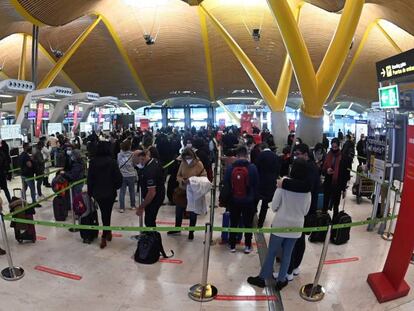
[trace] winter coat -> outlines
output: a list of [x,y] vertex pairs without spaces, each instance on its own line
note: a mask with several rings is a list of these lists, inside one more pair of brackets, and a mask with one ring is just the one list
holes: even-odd
[[93,158],[90,162],[89,169],[87,178],[88,194],[92,196],[96,199],[110,199],[115,198],[117,194],[117,190],[122,186],[123,178],[118,166],[117,162],[109,156],[100,156]]
[[189,166],[186,161],[182,161],[179,168],[177,175],[177,180],[181,189],[186,189],[187,185],[183,180],[187,180],[191,177],[196,176],[207,176],[207,174],[201,161],[197,159],[195,159]]

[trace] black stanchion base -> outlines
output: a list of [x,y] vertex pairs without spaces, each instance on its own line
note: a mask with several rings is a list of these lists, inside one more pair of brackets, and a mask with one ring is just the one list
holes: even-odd
[[14,281],[19,280],[24,277],[25,272],[23,268],[19,267],[15,267],[11,268],[7,267],[1,271],[1,278],[7,281]]
[[317,285],[312,292],[313,284],[309,284],[302,286],[300,290],[300,297],[307,301],[314,302],[320,301],[324,298],[325,294],[325,290],[321,285]]
[[204,286],[200,284],[196,284],[190,288],[188,295],[192,300],[199,302],[206,302],[214,300],[218,293],[218,291],[216,287],[210,284],[208,284]]
[[79,232],[79,229],[74,228],[70,228],[70,229],[67,230],[71,232],[73,233],[76,232]]

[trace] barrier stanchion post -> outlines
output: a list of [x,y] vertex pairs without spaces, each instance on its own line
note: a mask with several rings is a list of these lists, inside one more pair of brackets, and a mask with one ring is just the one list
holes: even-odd
[[308,301],[315,302],[319,301],[323,299],[325,294],[325,290],[322,285],[318,285],[323,268],[324,262],[325,262],[328,249],[330,240],[332,226],[329,224],[328,229],[324,243],[320,259],[316,275],[313,283],[310,283],[301,287],[300,291],[300,295],[303,299]]
[[[73,204],[73,187],[72,187],[67,191],[69,191],[70,203],[72,214],[73,221],[73,225],[76,225],[76,217]],[[69,231],[72,232],[78,232],[79,230],[75,228],[70,228]]]
[[[371,219],[375,219],[377,214],[378,205],[380,202],[381,188],[381,184],[380,184],[377,182],[375,182],[375,189],[374,194],[375,192],[375,197],[372,211],[371,218]],[[370,223],[367,228],[367,231],[373,231],[375,227],[375,223]]]
[[5,249],[8,263],[8,267],[4,268],[1,272],[1,275],[2,279],[9,281],[15,281],[20,279],[24,277],[24,273],[25,273],[23,268],[16,266],[14,266],[11,254],[11,252],[8,240],[7,235],[4,219],[4,215],[0,212],[1,222],[0,227]]
[[[217,173],[217,166],[215,166],[213,173],[214,174],[213,179],[213,184],[211,190],[211,195],[210,214],[210,223],[213,228],[214,224],[215,213],[216,201],[216,197]],[[213,232],[211,229],[210,234],[210,241],[211,245],[215,245],[216,242],[213,239]]]
[[394,234],[391,231],[392,226],[394,217],[395,217],[396,207],[397,197],[401,191],[401,182],[400,185],[398,192],[394,192],[394,200],[393,205],[391,218],[388,225],[388,230],[382,236],[383,239],[387,241],[392,241],[393,237]]
[[205,233],[204,254],[202,276],[202,280],[200,284],[193,285],[190,289],[188,294],[191,299],[198,302],[207,302],[213,300],[217,295],[218,291],[216,287],[208,283],[208,274],[210,251],[210,247],[212,226],[209,222],[206,225]]
[[[142,201],[141,186],[140,188],[139,186],[138,195],[138,201],[140,207],[142,203]],[[143,214],[139,216],[139,226],[142,227],[144,226],[144,221],[143,216],[144,218]]]

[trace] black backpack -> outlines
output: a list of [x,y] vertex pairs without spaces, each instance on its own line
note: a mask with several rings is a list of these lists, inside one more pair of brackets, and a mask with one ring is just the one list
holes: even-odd
[[[331,235],[331,242],[337,245],[341,245],[347,243],[350,238],[350,227],[347,228],[333,229],[332,228]],[[332,223],[333,225],[340,224],[347,224],[352,223],[352,219],[345,211],[341,211],[334,217]]]
[[139,235],[137,249],[134,256],[135,261],[139,263],[146,264],[152,264],[157,263],[161,255],[164,258],[170,258],[174,256],[174,252],[171,250],[172,256],[167,256],[164,250],[161,236],[159,232],[144,232]]

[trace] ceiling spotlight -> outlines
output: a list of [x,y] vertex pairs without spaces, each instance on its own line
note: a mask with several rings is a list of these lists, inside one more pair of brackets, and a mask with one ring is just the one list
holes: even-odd
[[153,45],[155,42],[155,38],[154,38],[149,34],[144,34],[144,37],[143,35],[146,44],[149,45]]
[[255,41],[260,41],[261,33],[260,34],[260,29],[256,28],[252,30],[252,36]]
[[63,57],[64,53],[60,50],[59,49],[55,49],[51,48],[51,51],[56,58],[58,59],[62,57]]

